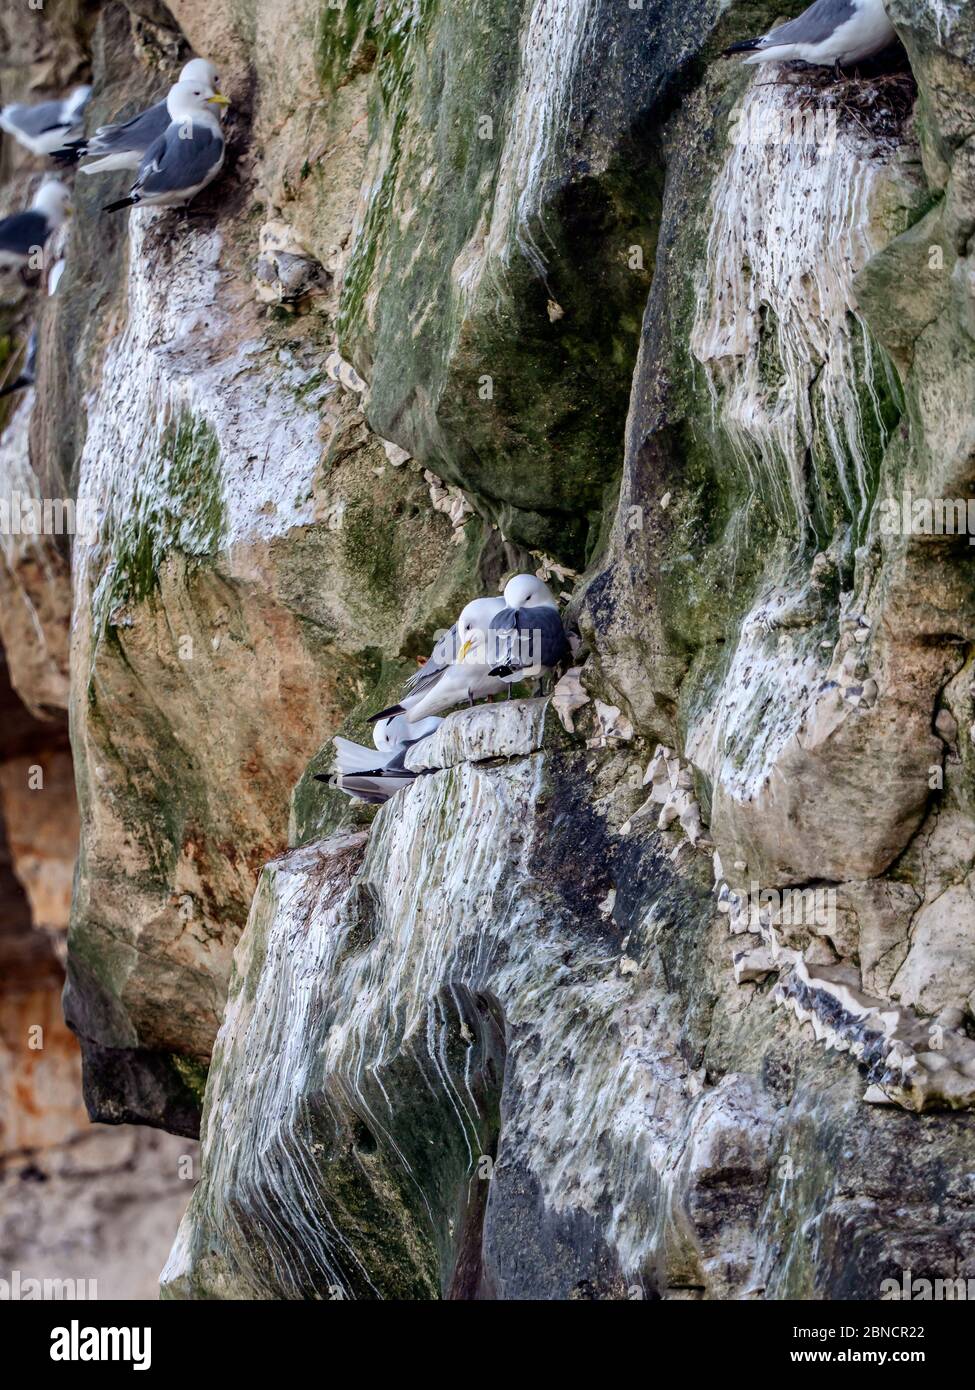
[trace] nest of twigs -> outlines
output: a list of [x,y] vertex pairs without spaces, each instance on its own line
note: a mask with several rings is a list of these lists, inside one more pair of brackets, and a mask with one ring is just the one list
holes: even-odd
[[917,84],[903,49],[836,72],[830,68],[794,63],[786,65],[786,70],[778,80],[797,87],[802,110],[825,105],[836,109],[838,119],[856,128],[867,138],[881,144],[900,142],[912,114],[917,96]]

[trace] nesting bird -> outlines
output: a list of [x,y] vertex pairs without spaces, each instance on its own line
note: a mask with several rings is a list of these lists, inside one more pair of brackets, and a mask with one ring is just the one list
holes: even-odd
[[508,582],[504,597],[479,598],[467,603],[454,626],[441,638],[426,665],[407,682],[406,692],[399,703],[372,716],[373,721],[404,713],[411,722],[493,695],[510,692],[510,687],[528,673],[542,674],[556,664],[568,646],[554,598],[547,586],[533,575],[521,575]]
[[504,605],[501,598],[483,598],[470,601],[462,611],[455,626],[456,656],[428,673],[425,666],[414,681],[412,690],[402,698],[401,702],[373,716],[373,721],[404,712],[412,722],[443,712],[463,703],[471,705],[478,699],[505,692],[504,682],[490,673],[487,635],[491,620]]
[[405,768],[405,756],[409,748],[430,735],[443,722],[436,716],[412,724],[402,714],[379,721],[374,727],[373,734],[377,752],[336,735],[333,740],[337,756],[337,775],[315,774],[315,780],[322,781],[356,799],[375,804],[384,802],[415,779],[416,774]]
[[494,615],[503,607],[503,599],[490,597],[471,601],[462,612],[459,618],[438,641],[426,663],[406,680],[404,687],[406,698],[417,697],[429,693],[442,678],[450,666],[459,660],[464,661],[470,655],[473,637],[479,630],[479,622],[486,629]]
[[91,86],[78,86],[67,98],[47,101],[34,105],[12,104],[0,109],[0,128],[37,156],[52,155],[68,142],[83,135],[82,116],[91,93]]
[[224,136],[215,108],[229,106],[228,99],[207,84],[193,80],[177,82],[167,95],[166,104],[170,122],[164,133],[147,148],[139,166],[138,175],[127,197],[106,205],[103,210],[111,212],[130,206],[184,206],[215,178],[222,167],[225,154]]
[[33,268],[31,262],[39,262],[48,239],[62,224],[71,211],[70,191],[59,180],[49,180],[41,185],[34,197],[30,208],[0,220],[0,271]]
[[798,60],[815,65],[842,67],[861,61],[881,51],[895,38],[895,31],[887,16],[883,0],[817,0],[802,14],[757,38],[736,43],[726,50],[726,55],[743,52],[752,54],[744,61],[749,64]]
[[[124,122],[114,122],[98,128],[90,138],[78,140],[72,153],[75,159],[92,159],[90,163],[80,164],[80,171],[86,174],[105,173],[126,169],[138,169],[147,151],[154,142],[165,135],[171,121],[166,97]],[[193,59],[184,66],[179,76],[179,82],[194,82],[219,94],[220,84],[215,65],[206,59]]]
[[532,575],[518,575],[507,583],[504,593],[504,607],[491,619],[490,630],[493,647],[492,655],[497,662],[490,674],[504,680],[510,686],[529,676],[540,678],[552,671],[569,651],[567,638],[554,596],[544,583]]

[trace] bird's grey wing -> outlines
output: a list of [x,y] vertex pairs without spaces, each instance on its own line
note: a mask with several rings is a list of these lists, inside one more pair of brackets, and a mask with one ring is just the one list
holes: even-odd
[[148,147],[142,157],[132,189],[133,194],[140,191],[146,178],[150,177],[157,172],[166,152],[168,133],[168,129]]
[[364,801],[374,804],[382,804],[403,787],[409,785],[414,779],[413,774],[404,773],[398,776],[369,776],[358,774],[350,776],[344,774],[339,782],[336,778],[333,784],[337,789]]
[[[449,630],[440,637],[426,663],[408,678],[404,686],[405,693],[414,693],[418,690],[428,688],[432,681],[432,677],[450,665],[456,655],[457,635],[457,627],[454,623]],[[427,685],[423,684],[426,679]]]
[[34,248],[43,246],[48,236],[48,226],[46,218],[39,212],[28,210],[11,216],[0,221],[0,248],[17,255],[29,255]]
[[410,677],[404,688],[406,694],[412,697],[426,693],[433,689],[441,679],[451,664],[450,662],[440,665],[435,665],[432,657],[426,664]]
[[505,606],[490,621],[488,632],[488,661],[491,667],[511,664],[514,659],[517,639],[518,617],[517,611]]
[[528,663],[550,667],[556,665],[564,656],[568,645],[563,623],[556,609],[546,606],[526,609],[521,616],[521,628],[530,634]]
[[455,622],[438,640],[431,654],[430,661],[443,668],[451,664],[455,660],[458,641],[458,633],[457,626]]
[[165,101],[161,101],[123,123],[113,123],[99,128],[88,142],[87,153],[92,154],[120,153],[131,151],[147,151],[150,146],[165,133],[170,121]]
[[798,17],[769,32],[763,39],[762,47],[772,47],[784,44],[818,44],[829,38],[839,27],[853,17],[856,11],[854,0],[814,0],[813,4]]
[[146,151],[133,192],[137,191],[142,197],[193,190],[205,181],[222,155],[224,141],[207,128],[199,124],[194,125],[191,134],[187,136],[182,126],[171,123],[163,136]]
[[405,773],[405,758],[410,748],[430,737],[430,735],[424,735],[419,738],[407,741],[403,746],[385,765],[387,772],[394,773]]
[[34,138],[66,124],[62,115],[62,101],[47,101],[31,107],[25,106],[8,110],[8,119],[17,129],[30,138]]
[[570,651],[569,643],[564,624],[556,609],[544,608],[536,611],[546,615],[542,626],[542,664],[552,667],[562,660]]
[[521,610],[514,614],[515,623],[508,656],[502,656],[498,663],[510,666],[513,670],[555,666],[564,656],[568,646],[563,623],[557,611],[548,605]]
[[389,760],[386,766],[387,771],[393,773],[406,773],[405,758],[410,749],[432,736],[429,732],[417,738],[406,741],[393,758]]

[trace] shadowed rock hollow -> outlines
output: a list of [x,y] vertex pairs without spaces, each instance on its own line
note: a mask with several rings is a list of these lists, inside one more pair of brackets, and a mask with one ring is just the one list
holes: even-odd
[[[233,104],[228,169],[185,218],[156,212],[113,221],[98,212],[109,184],[81,178],[59,293],[39,306],[41,378],[0,439],[5,487],[62,488],[97,516],[96,534],[59,548],[5,537],[3,635],[14,685],[32,710],[69,703],[81,823],[64,1008],[84,1047],[86,1096],[93,1116],[195,1133],[202,1112],[203,1174],[163,1275],[169,1297],[876,1298],[885,1277],[972,1278],[970,1181],[975,1091],[975,626],[968,531],[935,523],[975,486],[974,26],[963,7],[888,0],[901,45],[857,74],[744,68],[720,51],[781,14],[762,5],[656,0],[638,10],[597,0],[310,4],[100,6],[33,75],[40,88],[91,62],[96,121],[170,76],[190,48],[215,60]],[[357,738],[464,601],[524,567],[552,575],[583,638],[577,699],[523,700],[454,714],[410,759],[422,776],[374,815],[317,783],[338,730]],[[3,310],[18,331],[29,311],[19,298]]]

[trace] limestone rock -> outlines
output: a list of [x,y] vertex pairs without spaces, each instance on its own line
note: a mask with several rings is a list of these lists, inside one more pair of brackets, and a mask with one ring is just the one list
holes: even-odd
[[919,910],[913,922],[907,954],[890,987],[893,996],[931,1015],[948,1006],[964,1007],[975,986],[975,899],[966,883],[950,887]]
[[[69,933],[66,1016],[84,1044],[84,1099],[95,1118],[167,1128],[178,1141],[126,1140],[134,1174],[183,1154],[205,1108],[202,1178],[167,1265],[166,1291],[180,1297],[864,1298],[892,1268],[949,1267],[969,1242],[975,982],[975,619],[969,530],[975,388],[975,67],[971,7],[887,0],[911,70],[865,67],[850,85],[813,70],[763,75],[715,55],[777,14],[687,0],[645,6],[493,0],[489,8],[265,2],[88,4],[84,18],[50,0],[34,26],[4,15],[3,97],[46,94],[91,69],[93,122],[166,87],[189,48],[214,58],[231,99],[226,170],[189,212],[102,216],[105,185],[79,176],[56,293],[0,293],[0,372],[38,324],[37,389],[0,406],[0,484],[86,507],[91,533],[0,537],[0,632],[11,680],[11,739],[30,710],[53,737],[0,755],[0,890],[15,947],[0,945],[22,996],[52,1024],[74,837],[63,725],[69,711],[81,834]],[[552,697],[460,709],[408,756],[417,779],[383,808],[361,807],[316,781],[339,731],[360,741],[466,600],[533,568],[565,599],[576,664]],[[62,1036],[48,1116],[17,1113],[14,1140],[51,1159],[52,1214],[62,1222],[75,1160],[103,1200],[111,1143],[59,1143],[78,1121],[77,1062]],[[38,172],[19,151],[4,156],[4,200],[23,203]],[[13,1088],[22,1005],[8,1005],[13,1038],[0,1081]],[[54,797],[32,802],[35,766]],[[175,1210],[169,1169],[154,1191]],[[961,528],[921,524],[951,509]]]

